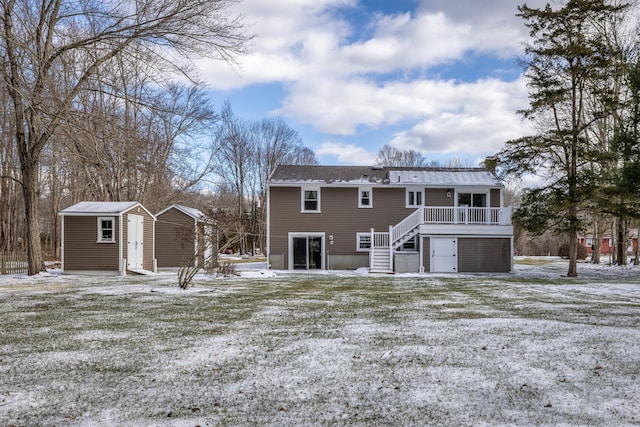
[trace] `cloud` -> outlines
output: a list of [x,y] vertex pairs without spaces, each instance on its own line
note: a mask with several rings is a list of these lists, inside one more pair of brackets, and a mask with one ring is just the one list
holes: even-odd
[[[353,138],[365,132],[393,125],[395,133],[388,142],[400,149],[413,149],[428,155],[432,153],[451,154],[463,153],[479,157],[499,150],[505,141],[531,132],[515,113],[529,104],[524,80],[502,81],[494,70],[494,78],[464,79],[450,77],[437,66],[467,65],[469,54],[490,63],[497,58],[510,58],[518,55],[528,35],[512,0],[484,0],[480,2],[457,2],[449,0],[422,0],[415,10],[398,12],[370,11],[365,0],[245,0],[238,5],[259,37],[254,40],[254,54],[241,59],[241,70],[237,73],[230,72],[225,63],[204,61],[199,64],[214,88],[225,90],[265,83],[281,83],[285,95],[280,107],[271,112],[299,124],[307,124],[320,133]],[[371,164],[379,147],[368,147],[367,141],[352,143],[325,142],[316,153],[322,156],[335,156],[341,163]],[[534,7],[543,6],[546,0],[529,0],[528,4]]]
[[228,65],[220,61],[200,60],[196,62],[213,88],[224,89],[236,88],[258,83],[284,82],[290,83],[330,77],[341,79],[356,75],[382,74],[400,70],[425,70],[432,66],[461,59],[469,51],[485,52],[495,55],[512,55],[519,51],[526,36],[525,28],[514,16],[516,10],[513,2],[495,1],[473,7],[461,8],[479,13],[465,15],[459,11],[451,17],[445,13],[452,13],[452,7],[443,7],[450,2],[438,2],[428,7],[431,2],[427,1],[416,11],[396,14],[372,13],[367,26],[373,30],[357,34],[358,29],[348,20],[350,13],[358,10],[355,0],[297,0],[293,1],[277,0],[266,2],[259,0],[246,0],[238,4],[239,11],[245,14],[245,22],[252,25],[250,31],[259,35],[253,42],[254,54],[239,59],[240,65],[239,73],[230,72]]
[[448,96],[449,102],[448,106],[430,114],[426,114],[412,128],[397,133],[390,144],[400,149],[412,149],[426,153],[439,153],[443,154],[462,153],[476,156],[499,151],[504,142],[533,132],[530,125],[516,114],[517,110],[527,107],[527,94],[525,84],[522,79],[509,83],[491,79],[472,84],[456,85],[454,94]]
[[[397,135],[393,142],[400,148],[408,145],[415,149],[415,143],[420,142],[418,147],[423,151],[451,152],[450,148],[455,141],[464,141],[490,133],[494,135],[490,140],[514,137],[527,128],[515,113],[527,105],[527,93],[524,81],[520,79],[513,82],[503,82],[494,78],[471,83],[459,83],[455,81],[423,80],[379,84],[371,80],[338,81],[328,79],[310,84],[301,83],[292,86],[288,95],[278,113],[292,118],[298,122],[310,124],[323,133],[347,135],[354,135],[360,126],[371,128],[406,123],[419,122],[410,129]],[[447,144],[441,144],[447,138]]]
[[338,162],[342,164],[359,165],[373,165],[375,161],[377,154],[369,151],[362,147],[351,144],[345,144],[333,142],[324,142],[315,153],[321,156],[331,156],[337,158]]

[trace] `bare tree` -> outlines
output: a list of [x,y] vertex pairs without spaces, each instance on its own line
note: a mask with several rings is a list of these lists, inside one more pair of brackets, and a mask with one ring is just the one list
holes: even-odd
[[[117,58],[150,59],[156,71],[174,70],[188,75],[190,71],[186,59],[191,55],[205,55],[232,63],[238,55],[246,52],[245,44],[250,37],[246,35],[240,17],[231,16],[229,8],[233,0],[142,0],[134,2],[114,0],[110,1],[32,0],[0,0],[3,15],[0,19],[0,78],[11,99],[11,108],[15,123],[15,142],[20,163],[20,177],[27,223],[27,249],[29,261],[29,274],[35,274],[44,269],[39,226],[39,176],[42,151],[65,121],[70,119],[69,112],[80,95],[86,91],[97,70]],[[75,77],[63,93],[58,88],[61,72]]]
[[20,195],[19,163],[13,137],[15,133],[15,121],[10,111],[10,102],[6,92],[0,90],[0,251],[23,251],[24,230],[25,226],[22,213],[23,205]]
[[219,191],[235,194],[234,210],[237,221],[227,223],[237,227],[234,231],[239,238],[240,250],[245,252],[257,245],[263,247],[265,239],[263,223],[266,216],[266,184],[269,177],[278,164],[317,164],[317,160],[313,151],[303,145],[301,136],[281,118],[268,118],[258,121],[244,120],[234,115],[230,103],[226,102],[222,109],[219,127],[216,133],[216,167],[220,180]]
[[400,150],[387,144],[385,144],[378,152],[376,160],[376,164],[380,166],[411,167],[423,167],[428,165],[423,155],[413,150]]

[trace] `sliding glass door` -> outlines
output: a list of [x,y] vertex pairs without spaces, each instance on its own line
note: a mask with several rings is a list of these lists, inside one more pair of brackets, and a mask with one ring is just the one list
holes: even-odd
[[323,268],[323,244],[324,236],[320,235],[298,235],[290,235],[290,268],[298,270],[321,269]]

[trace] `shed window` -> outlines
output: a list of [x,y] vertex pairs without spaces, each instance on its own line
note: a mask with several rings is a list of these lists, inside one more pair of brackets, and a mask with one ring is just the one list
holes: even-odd
[[113,217],[98,217],[98,242],[108,242],[110,243],[115,242],[115,234],[114,227],[115,221]]

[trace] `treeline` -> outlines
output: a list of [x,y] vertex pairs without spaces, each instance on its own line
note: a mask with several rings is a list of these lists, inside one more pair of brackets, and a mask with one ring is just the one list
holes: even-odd
[[[116,82],[124,83],[123,79],[112,79],[112,87],[106,87],[106,79],[101,79],[74,112],[74,121],[61,124],[42,154],[39,173],[40,230],[45,258],[56,259],[60,245],[59,210],[80,201],[139,201],[154,213],[173,203],[180,203],[200,208],[220,222],[220,232],[228,239],[234,239],[234,248],[246,252],[265,246],[263,223],[266,216],[265,188],[267,179],[277,164],[317,164],[315,153],[304,145],[301,136],[281,118],[268,118],[252,121],[237,117],[228,102],[219,111],[209,102],[202,87],[171,84],[161,87],[156,84],[128,78],[126,87],[115,87]],[[11,115],[3,115],[0,139],[0,154],[2,173],[0,184],[0,251],[23,251],[26,227],[19,164],[11,129],[16,128]],[[110,95],[124,91],[131,93],[126,97]]]
[[[239,56],[249,52],[247,44],[253,37],[244,26],[241,16],[232,11],[235,0],[193,0],[186,2],[163,0],[141,0],[135,2],[44,0],[1,1],[0,41],[0,250],[27,250],[30,275],[44,269],[43,255],[54,256],[58,246],[57,213],[62,206],[81,200],[138,200],[155,209],[193,190],[213,168],[213,140],[219,115],[207,101],[193,66],[193,59],[206,57],[233,65]],[[182,85],[169,83],[178,76],[194,84]]]

